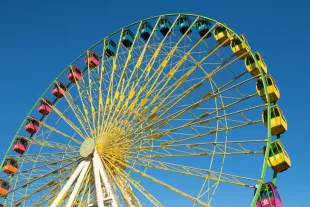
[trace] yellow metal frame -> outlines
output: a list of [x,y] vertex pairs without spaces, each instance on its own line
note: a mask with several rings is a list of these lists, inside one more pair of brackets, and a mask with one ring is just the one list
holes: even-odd
[[[56,104],[61,100],[55,100],[55,104],[51,106],[58,118],[55,124],[48,124],[45,116],[40,120],[41,130],[30,138],[30,144],[39,146],[43,149],[48,148],[61,150],[61,153],[51,153],[25,154],[20,158],[22,164],[32,163],[33,167],[24,171],[29,178],[25,185],[24,199],[51,187],[51,195],[45,195],[41,201],[36,202],[33,206],[39,206],[53,199],[60,184],[51,183],[53,179],[35,191],[30,188],[38,179],[47,178],[52,175],[59,174],[55,179],[66,179],[74,168],[71,164],[78,159],[78,146],[86,139],[96,139],[97,148],[109,173],[110,178],[114,181],[114,190],[118,187],[122,194],[126,194],[137,200],[133,192],[124,190],[131,185],[137,189],[152,203],[157,206],[164,206],[138,182],[130,174],[135,173],[168,189],[190,200],[203,206],[209,206],[219,183],[226,183],[249,188],[253,188],[255,184],[259,183],[258,192],[264,181],[269,150],[266,149],[262,173],[259,179],[249,178],[223,173],[223,167],[217,172],[211,171],[213,161],[211,161],[209,170],[195,168],[156,160],[166,158],[205,156],[222,156],[222,167],[226,156],[264,154],[262,150],[252,151],[247,148],[247,144],[267,144],[267,149],[270,148],[271,135],[273,124],[271,117],[270,104],[272,100],[269,96],[265,96],[266,104],[259,104],[229,113],[225,112],[229,108],[255,96],[256,94],[242,94],[237,90],[242,85],[252,81],[260,75],[263,81],[265,94],[268,90],[265,74],[267,70],[261,58],[257,59],[251,50],[243,35],[239,36],[225,25],[210,18],[205,18],[215,23],[210,32],[220,25],[227,30],[214,36],[219,43],[211,49],[203,37],[195,42],[188,36],[182,35],[173,46],[167,47],[165,42],[171,37],[167,35],[161,40],[156,36],[157,24],[162,16],[157,16],[130,25],[104,38],[80,56],[77,60],[90,53],[98,44],[104,48],[104,42],[113,35],[121,34],[124,30],[133,25],[138,26],[138,31],[142,22],[157,18],[151,37],[147,42],[141,41],[137,31],[134,40],[131,48],[124,48],[121,43],[121,35],[117,46],[117,51],[114,57],[106,57],[102,51],[101,65],[91,70],[87,65],[83,72],[83,78],[72,85],[68,84],[68,90],[63,99],[69,104],[65,110]],[[256,110],[267,106],[268,119],[263,121],[268,130],[268,139],[229,142],[227,133],[231,130],[255,124],[261,123],[263,120],[248,119],[245,114],[249,111]],[[203,178],[204,182],[197,196],[192,196],[148,174],[149,168],[196,177]],[[235,82],[245,76],[246,72],[236,75],[226,83],[219,85],[214,81],[214,77],[222,71],[231,70],[233,63],[250,56],[254,57],[255,67],[255,76],[240,82]],[[187,106],[172,113],[171,110],[181,105],[182,101],[196,90],[201,88],[206,83],[210,83],[212,91],[202,94],[201,100],[191,100]],[[90,175],[79,193],[77,202],[79,206],[86,205],[85,194],[95,191],[90,186],[93,181]],[[218,51],[223,47],[238,39],[241,43],[231,48],[235,54],[223,60]],[[210,71],[205,68],[205,61],[212,56],[217,56],[220,62]],[[225,105],[225,93],[235,90],[241,95],[230,103]],[[190,83],[194,74],[199,70],[204,76],[190,87],[182,88],[185,83]],[[215,100],[215,109],[201,113],[203,102]],[[74,131],[73,135],[65,133],[58,129],[60,120],[64,122]],[[64,138],[69,144],[53,142],[47,140],[55,134]],[[199,60],[195,60],[195,54],[201,45],[209,49],[204,53],[200,50],[203,55]],[[43,163],[50,172],[36,173],[37,163]],[[173,31],[178,18],[181,14],[173,14],[165,16],[177,16],[168,33],[172,36],[176,35]],[[215,137],[215,142],[193,142],[201,137]],[[16,184],[23,181],[20,174],[10,180]],[[189,29],[193,27],[195,23],[201,16],[186,14],[195,18]],[[226,134],[225,141],[220,143],[217,139],[222,134]],[[9,205],[19,204],[26,199],[13,200]],[[186,41],[192,41],[192,48],[186,51]],[[242,117],[247,121],[232,120],[235,115]],[[200,133],[196,130],[197,126],[205,128],[205,133]],[[184,121],[183,125],[177,126],[173,125],[174,121]],[[75,117],[76,122],[70,120],[68,110]],[[191,116],[190,120],[181,120],[184,114]],[[175,64],[170,63],[174,57],[180,57]],[[59,162],[61,167],[56,170],[52,167]],[[183,129],[188,129],[191,133],[177,132]],[[203,202],[202,196],[208,196],[207,203]],[[211,122],[216,123],[215,127],[207,127]],[[235,125],[231,126],[226,123],[236,121]],[[131,184],[125,185],[122,179],[126,180]],[[152,44],[154,39],[158,41],[158,45]],[[251,206],[255,205],[256,193]],[[193,144],[182,144],[192,140]],[[209,181],[216,181],[211,187]],[[143,166],[144,170],[136,169]],[[181,93],[174,94],[181,89]],[[189,61],[192,65],[186,66]],[[181,134],[184,138],[178,139]],[[16,193],[13,189],[13,198]],[[264,95],[261,90],[259,95]],[[115,139],[111,138],[118,135]]]

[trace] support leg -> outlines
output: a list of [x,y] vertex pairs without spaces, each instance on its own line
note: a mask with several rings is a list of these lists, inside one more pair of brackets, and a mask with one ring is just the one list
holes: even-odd
[[71,194],[66,206],[67,207],[71,207],[81,186],[86,173],[90,164],[90,160],[87,160],[81,173]]
[[98,207],[104,207],[104,204],[103,193],[101,185],[100,174],[99,172],[97,159],[96,159],[94,155],[93,160],[93,165],[95,181],[96,193],[97,199],[97,203]]
[[52,207],[57,207],[57,205],[61,200],[65,194],[69,189],[72,185],[73,183],[76,179],[82,170],[85,164],[85,160],[83,161],[79,164],[77,168],[68,181],[60,192],[56,198],[53,202],[51,206]]
[[99,171],[104,184],[106,190],[108,194],[112,201],[111,205],[113,206],[111,207],[117,207],[117,203],[115,198],[114,193],[111,186],[102,162],[96,149],[94,153],[94,159],[95,157],[96,161],[98,164]]

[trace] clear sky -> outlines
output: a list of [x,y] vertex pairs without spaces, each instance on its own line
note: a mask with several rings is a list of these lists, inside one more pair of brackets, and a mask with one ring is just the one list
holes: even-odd
[[132,1],[99,1],[95,0],[89,1],[72,0],[68,1],[33,1],[0,0],[0,63],[1,77],[0,128],[1,132],[0,157],[2,158],[18,127],[32,106],[45,89],[64,68],[83,51],[103,37],[120,28],[135,21],[148,17],[160,14],[182,12],[199,14],[211,17],[225,23],[239,33],[244,33],[251,46],[261,53],[281,92],[280,104],[289,125],[288,132],[283,136],[282,140],[292,160],[292,168],[288,171],[279,175],[278,186],[281,194],[285,199],[284,207],[293,207],[306,206],[310,194],[309,190],[310,180],[308,176],[310,168],[309,155],[310,137],[307,131],[310,127],[308,120],[310,114],[308,110],[309,102],[309,65],[307,61],[310,56],[309,49],[310,45],[308,36],[310,32],[309,23],[310,17],[309,13],[310,3],[304,0],[286,1],[269,0],[251,1],[240,0],[236,1],[210,1],[206,0],[184,1],[180,0]]

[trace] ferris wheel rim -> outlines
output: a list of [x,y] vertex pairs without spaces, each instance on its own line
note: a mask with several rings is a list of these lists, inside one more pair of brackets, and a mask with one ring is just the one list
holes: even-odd
[[[108,35],[96,43],[84,52],[77,58],[59,74],[56,78],[47,88],[36,102],[29,112],[19,128],[16,134],[18,134],[24,125],[27,119],[35,109],[40,101],[47,93],[52,87],[58,79],[61,76],[67,71],[69,67],[75,63],[75,62],[86,54],[88,50],[90,50],[111,36],[120,32],[124,29],[128,28],[131,26],[147,20],[154,19],[164,16],[178,16],[182,15],[198,17],[204,18],[214,22],[226,28],[235,35],[235,37],[239,38],[241,42],[244,42],[255,62],[258,66],[263,81],[267,102],[268,118],[267,137],[268,135],[267,148],[265,155],[262,171],[261,180],[259,183],[259,186],[257,191],[258,192],[265,178],[265,174],[267,169],[267,160],[269,153],[271,138],[271,119],[270,102],[268,94],[267,86],[265,77],[262,69],[258,63],[256,58],[249,45],[243,41],[243,39],[235,32],[226,25],[213,19],[209,17],[194,14],[180,13],[174,13],[172,14],[167,14],[159,15],[151,17],[135,22],[124,27]],[[16,136],[15,135],[3,159],[2,164],[3,166],[4,161],[12,147],[14,140]],[[252,202],[252,206],[254,206],[258,196],[257,192]],[[53,103],[57,104],[60,99],[56,98]],[[45,116],[42,116],[40,120],[42,123],[45,119]],[[88,68],[86,67],[83,71]]]

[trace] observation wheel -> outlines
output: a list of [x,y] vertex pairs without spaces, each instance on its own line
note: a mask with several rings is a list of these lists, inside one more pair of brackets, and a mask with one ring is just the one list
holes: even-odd
[[244,35],[238,35],[226,25],[210,18],[191,14],[168,14],[153,17],[136,22],[120,29],[104,38],[91,47],[70,64],[51,84],[35,104],[19,128],[2,162],[2,171],[0,181],[1,206],[11,207],[16,206],[32,207],[45,206],[84,206],[88,207],[119,206],[226,206],[230,205],[237,206],[282,207],[282,201],[276,186],[277,174],[288,169],[291,165],[289,157],[281,143],[280,137],[287,129],[287,123],[278,104],[280,93],[260,53],[251,49]]

